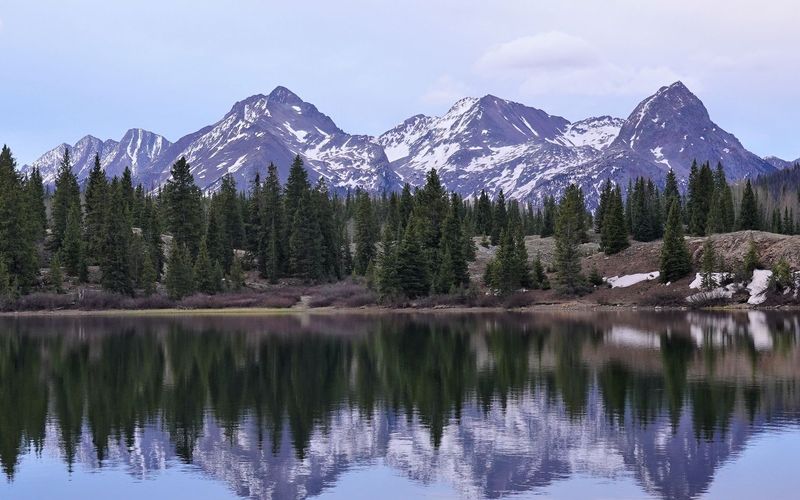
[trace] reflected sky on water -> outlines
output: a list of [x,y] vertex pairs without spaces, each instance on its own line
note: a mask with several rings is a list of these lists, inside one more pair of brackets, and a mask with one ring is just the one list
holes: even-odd
[[772,312],[714,313],[624,313],[320,315],[257,317],[238,316],[134,318],[78,317],[0,318],[0,464],[6,479],[0,482],[0,498],[149,497],[359,498],[648,497],[658,498],[753,497],[791,498],[800,481],[791,464],[800,445],[800,315]]

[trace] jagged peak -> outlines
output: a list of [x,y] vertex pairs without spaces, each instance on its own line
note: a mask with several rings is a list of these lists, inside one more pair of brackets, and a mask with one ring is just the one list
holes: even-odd
[[298,104],[304,101],[296,94],[287,88],[283,86],[277,86],[268,96],[269,103],[270,102],[289,104]]

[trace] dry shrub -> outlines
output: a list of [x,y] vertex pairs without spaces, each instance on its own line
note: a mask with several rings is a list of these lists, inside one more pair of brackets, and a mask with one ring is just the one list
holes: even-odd
[[352,281],[343,281],[319,286],[309,291],[312,296],[309,302],[309,306],[313,308],[320,307],[338,306],[349,307],[359,307],[372,304],[376,304],[378,300],[377,294],[359,283]]
[[360,292],[341,299],[341,303],[346,307],[360,307],[377,304],[378,300],[377,294],[370,290],[364,290]]
[[686,307],[687,303],[684,296],[680,292],[666,291],[661,291],[645,296],[639,301],[639,305],[647,307]]
[[535,298],[533,292],[521,292],[517,293],[513,293],[505,297],[503,301],[503,306],[510,309],[517,308],[525,307],[530,305],[535,302]]
[[68,309],[73,307],[75,300],[73,295],[47,293],[38,293],[38,292],[23,296],[13,301],[8,302],[9,310],[20,311],[36,311],[51,310]]

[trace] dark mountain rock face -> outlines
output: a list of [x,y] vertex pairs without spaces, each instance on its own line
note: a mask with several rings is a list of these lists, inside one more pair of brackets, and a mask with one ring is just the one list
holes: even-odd
[[270,162],[277,164],[282,181],[295,154],[303,158],[313,181],[323,177],[333,189],[345,190],[360,187],[374,193],[398,189],[404,181],[419,186],[431,168],[437,168],[447,188],[469,197],[483,189],[494,196],[502,189],[508,197],[540,202],[545,195],[558,194],[571,182],[582,184],[591,205],[596,199],[600,185],[607,177],[626,186],[628,179],[642,175],[661,182],[670,168],[682,179],[686,179],[692,161],[722,163],[730,180],[756,176],[785,167],[783,160],[761,158],[746,150],[737,138],[713,123],[703,103],[680,82],[664,87],[640,103],[626,120],[603,115],[574,122],[538,109],[489,95],[459,100],[443,117],[416,115],[377,137],[347,134],[332,119],[284,87],[278,87],[268,95],[255,95],[237,103],[221,120],[171,143],[157,134],[137,129],[129,130],[120,141],[103,141],[89,135],[73,146],[62,144],[32,163],[40,168],[46,183],[52,183],[65,146],[73,153],[74,169],[81,180],[86,177],[96,152],[109,175],[118,175],[129,165],[136,180],[153,189],[167,181],[172,163],[185,155],[201,188],[214,191],[222,176],[230,173],[244,189],[258,171],[262,176]]

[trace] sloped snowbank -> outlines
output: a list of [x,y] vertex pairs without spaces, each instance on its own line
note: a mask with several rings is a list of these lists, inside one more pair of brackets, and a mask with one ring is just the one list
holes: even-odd
[[[711,274],[715,282],[719,284],[731,278],[733,273],[716,272]],[[700,289],[702,286],[702,279],[703,273],[696,273],[695,279],[690,283],[689,288],[692,289]]]
[[640,273],[628,275],[608,277],[603,279],[614,288],[619,288],[628,287],[644,281],[656,279],[660,276],[660,272],[658,271],[647,273]]
[[772,270],[754,270],[752,279],[746,288],[750,293],[750,297],[747,304],[756,305],[762,304],[766,299],[766,291],[768,287],[769,280],[772,275]]

